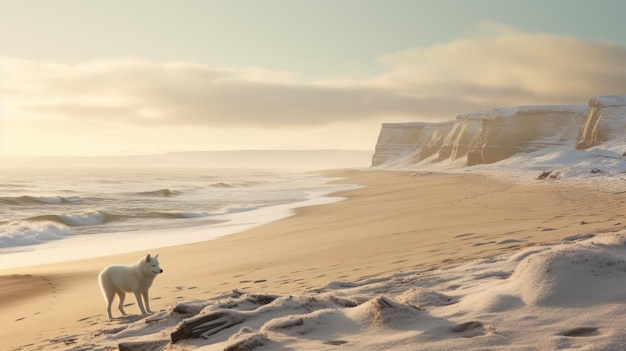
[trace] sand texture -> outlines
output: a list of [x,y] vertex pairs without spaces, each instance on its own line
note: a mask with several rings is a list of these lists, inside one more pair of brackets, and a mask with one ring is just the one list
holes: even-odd
[[[118,343],[134,343],[146,349],[182,350],[188,348],[245,350],[334,349],[403,349],[419,341],[423,349],[501,347],[524,337],[507,324],[497,325],[502,315],[514,310],[563,307],[558,297],[568,292],[567,284],[552,295],[536,296],[524,289],[533,282],[540,289],[544,281],[532,261],[525,272],[517,265],[527,257],[511,257],[534,247],[539,253],[549,251],[541,245],[620,231],[626,227],[623,210],[626,193],[558,186],[558,182],[539,182],[535,185],[512,184],[478,175],[346,170],[329,172],[346,183],[365,186],[333,195],[347,198],[341,202],[297,209],[297,215],[247,231],[197,244],[158,249],[163,274],[157,277],[151,290],[151,308],[158,312],[146,321],[139,313],[133,297],[128,294],[126,311],[132,316],[108,321],[96,274],[108,264],[132,264],[146,252],[95,258],[82,261],[0,271],[0,350],[116,349]],[[214,332],[213,339],[184,339],[175,344],[166,343],[177,323],[203,309],[228,327]],[[559,331],[591,339],[603,334],[603,326],[581,323],[555,324]],[[470,293],[479,272],[491,285],[499,294]],[[559,335],[547,340],[554,349],[573,336]],[[542,310],[538,325],[560,319]],[[477,304],[485,295],[499,301],[497,306]],[[582,240],[585,250],[593,251],[596,244]],[[615,238],[603,247],[620,247]],[[517,323],[531,323],[519,314]],[[620,268],[609,272],[619,279]],[[177,305],[181,316],[171,317]],[[562,318],[575,315],[563,309]],[[573,297],[568,304],[581,303]],[[554,254],[542,258],[548,261]]]

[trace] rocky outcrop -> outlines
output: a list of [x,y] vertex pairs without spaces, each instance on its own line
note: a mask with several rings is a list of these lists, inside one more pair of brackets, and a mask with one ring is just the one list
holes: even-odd
[[409,163],[417,162],[419,153],[422,147],[430,137],[435,126],[433,123],[416,122],[412,123],[383,123],[378,139],[372,161],[372,166],[376,166],[391,161],[398,162],[402,159]]
[[420,151],[419,158],[420,161],[427,158],[436,153],[441,149],[445,140],[447,135],[450,134],[455,124],[454,121],[448,121],[435,124],[430,136],[427,141],[422,147]]
[[619,135],[623,135],[626,121],[626,95],[618,96],[601,96],[590,99],[589,104],[589,113],[583,130],[576,145],[576,149],[586,149],[608,141]]
[[470,147],[467,159],[469,166],[479,164],[494,163],[507,158],[519,152],[532,152],[543,148],[566,145],[574,146],[576,140],[587,115],[587,107],[582,105],[572,105],[570,106],[526,106],[514,108],[500,108],[487,111],[480,128]]
[[456,120],[452,128],[444,140],[439,151],[437,160],[440,161],[448,159],[454,161],[466,155],[470,149],[475,136],[482,124],[482,113],[470,113],[463,115],[459,115]]
[[408,166],[421,162],[459,162],[464,159],[468,166],[497,162],[520,152],[527,153],[550,147],[561,146],[583,149],[618,138],[626,139],[626,99],[626,95],[597,97],[590,100],[589,105],[568,105],[526,106],[507,108],[498,108],[459,115],[455,120],[436,123],[415,122],[411,123],[385,123],[381,130],[371,165]]

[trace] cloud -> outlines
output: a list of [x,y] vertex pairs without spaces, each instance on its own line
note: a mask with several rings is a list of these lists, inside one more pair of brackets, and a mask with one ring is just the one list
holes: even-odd
[[115,61],[69,65],[61,65],[12,60],[3,60],[3,67],[12,67],[14,87],[7,82],[3,90],[19,101],[19,108],[23,113],[53,116],[60,118],[79,118],[83,120],[132,123],[211,125],[215,126],[244,124],[265,126],[280,125],[310,125],[323,124],[339,120],[359,119],[392,114],[401,115],[418,107],[415,100],[398,94],[392,90],[366,86],[346,88],[317,85],[313,83],[295,83],[289,75],[283,72],[271,72],[253,68],[241,69],[222,69],[182,63],[157,63],[138,60],[130,61]]
[[278,72],[255,68],[222,68],[182,62],[162,63],[136,59],[64,64],[4,58],[0,59],[0,94],[4,96],[6,114],[22,118],[51,118],[79,123],[126,124],[141,126],[157,126],[178,125],[224,127],[250,126],[279,127],[318,126],[335,122],[355,123],[366,121],[444,120],[453,118],[456,114],[489,107],[536,104],[585,103],[590,96],[626,93],[626,48],[615,44],[544,33],[518,31],[498,24],[484,24],[463,38],[433,46],[409,49],[382,56],[375,61],[382,67],[382,73],[365,80],[323,80],[312,82],[301,82],[290,72]]
[[524,32],[494,23],[480,25],[470,36],[443,44],[422,48],[414,48],[379,57],[378,62],[390,68],[387,73],[375,78],[376,83],[399,87],[420,96],[441,95],[447,93],[462,95],[475,102],[509,105],[547,103],[583,103],[591,96],[607,94],[620,94],[626,92],[626,48],[613,43],[586,40],[578,38],[538,32]]

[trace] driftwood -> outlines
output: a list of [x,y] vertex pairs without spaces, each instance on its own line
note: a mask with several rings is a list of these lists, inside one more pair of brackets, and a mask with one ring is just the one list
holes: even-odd
[[195,338],[201,337],[206,339],[210,336],[215,334],[222,330],[226,329],[243,322],[246,318],[241,314],[233,311],[225,310],[212,313],[201,315],[186,319],[179,323],[175,331],[171,335],[171,342],[175,343],[182,339]]
[[[280,297],[280,295],[266,294],[250,294],[237,290],[233,290],[232,298],[239,298],[243,300],[233,301],[219,306],[224,309],[210,313],[199,315],[185,319],[179,323],[175,330],[171,335],[171,342],[175,343],[182,339],[197,338],[201,337],[206,339],[220,331],[241,323],[245,320],[246,316],[241,313],[229,309],[236,307],[243,301],[250,303],[256,308],[270,303]],[[180,305],[175,308],[175,312],[182,313],[190,312],[188,308],[184,305]]]
[[123,342],[118,344],[118,351],[148,351],[161,350],[168,344],[168,340],[158,340],[156,341],[150,341],[128,342]]

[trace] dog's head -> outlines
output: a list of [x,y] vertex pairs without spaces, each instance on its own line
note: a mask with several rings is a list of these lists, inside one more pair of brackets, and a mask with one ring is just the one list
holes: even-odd
[[152,255],[148,254],[147,255],[144,259],[144,264],[147,268],[148,270],[154,274],[158,274],[163,273],[163,269],[161,269],[159,263],[158,258],[158,254],[154,255],[156,256],[150,256]]

